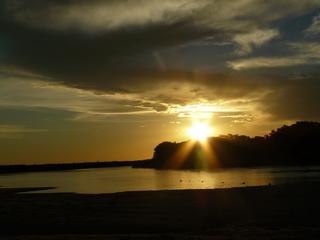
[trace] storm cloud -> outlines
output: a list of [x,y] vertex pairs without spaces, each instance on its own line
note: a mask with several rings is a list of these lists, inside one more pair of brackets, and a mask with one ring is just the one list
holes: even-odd
[[[209,0],[205,1],[155,1],[143,0],[129,1],[125,0],[109,1],[94,0],[90,1],[78,0],[59,1],[29,0],[7,0],[0,3],[0,58],[3,74],[14,72],[27,79],[34,76],[52,81],[69,88],[86,90],[98,96],[120,94],[133,96],[130,103],[125,106],[147,108],[165,112],[171,105],[185,106],[204,99],[212,103],[240,102],[265,103],[265,111],[280,115],[278,102],[284,103],[298,97],[298,94],[290,94],[302,88],[299,84],[288,82],[284,84],[282,80],[288,79],[287,73],[273,78],[266,77],[264,72],[259,72],[261,68],[275,68],[299,65],[320,65],[319,57],[307,49],[318,47],[318,42],[289,43],[290,48],[298,49],[294,55],[290,49],[288,54],[280,57],[269,54],[258,55],[255,51],[268,45],[270,41],[280,42],[284,34],[275,22],[286,19],[293,19],[316,10],[320,6],[320,2],[315,0],[301,1],[238,1]],[[313,16],[304,31],[314,35],[318,33],[318,16]],[[284,93],[269,104],[260,98],[265,95],[272,96],[282,89]],[[215,54],[218,45],[225,49],[223,54]],[[297,118],[301,116],[287,113],[287,118]],[[312,93],[310,101],[319,100],[316,95]],[[171,62],[187,62],[182,67]],[[202,58],[193,54],[205,52]],[[259,69],[253,74],[249,69]]]

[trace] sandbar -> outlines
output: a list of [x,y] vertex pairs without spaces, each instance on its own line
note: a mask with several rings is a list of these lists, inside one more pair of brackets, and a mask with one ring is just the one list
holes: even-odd
[[319,239],[320,233],[320,183],[315,181],[309,182],[271,186],[249,187],[226,189],[194,190],[178,190],[127,192],[107,194],[42,193],[14,194],[0,194],[0,239],[299,239]]

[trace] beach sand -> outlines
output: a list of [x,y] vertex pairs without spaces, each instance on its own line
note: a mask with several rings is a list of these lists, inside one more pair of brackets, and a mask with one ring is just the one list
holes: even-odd
[[25,190],[5,191],[0,188],[0,239],[191,239],[312,239],[320,239],[320,182],[305,182],[287,185],[254,187],[246,187],[229,189],[199,190],[151,191],[92,195],[88,194],[58,193],[27,193],[14,194]]

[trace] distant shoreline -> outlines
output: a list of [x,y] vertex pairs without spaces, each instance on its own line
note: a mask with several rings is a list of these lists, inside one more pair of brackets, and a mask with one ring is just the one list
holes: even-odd
[[[89,169],[98,168],[126,167],[139,168],[153,168],[149,166],[150,159],[144,159],[146,160],[123,161],[101,162],[94,162],[72,163],[46,164],[20,165],[0,165],[0,175],[9,174],[20,173],[43,172],[67,171],[70,170]],[[294,166],[298,167],[302,165],[266,165],[265,167],[275,166],[278,167],[287,167],[289,166],[294,167]],[[308,170],[309,171],[313,171],[317,172],[319,170]],[[231,167],[223,167],[225,170]],[[192,169],[180,169],[183,170],[194,170]],[[303,172],[307,171],[307,170],[303,170]],[[313,165],[316,166],[320,166],[320,165]],[[301,171],[300,169],[296,171]],[[256,166],[251,166],[254,167]],[[263,166],[258,166],[261,167]]]
[[88,169],[93,168],[97,168],[120,167],[129,166],[134,167],[140,165],[150,160],[147,160],[149,159],[145,160],[125,161],[100,162],[95,162],[73,163],[69,163],[49,164],[45,164],[23,165],[0,165],[0,175],[3,174],[19,173],[36,172],[62,171],[67,170]]
[[21,193],[30,192],[41,191],[46,190],[55,189],[55,187],[31,187],[15,188],[2,188],[0,185],[0,195],[7,194],[12,194]]

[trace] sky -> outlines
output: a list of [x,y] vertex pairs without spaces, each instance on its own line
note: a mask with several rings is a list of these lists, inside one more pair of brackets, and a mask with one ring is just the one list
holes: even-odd
[[320,0],[173,0],[10,0],[2,0],[0,4],[0,164],[33,164],[136,160],[151,158],[155,147],[163,141],[180,142],[190,139],[189,129],[197,122],[206,123],[212,130],[212,137],[224,134],[235,134],[252,136],[264,136],[274,129],[300,121],[320,121]]

